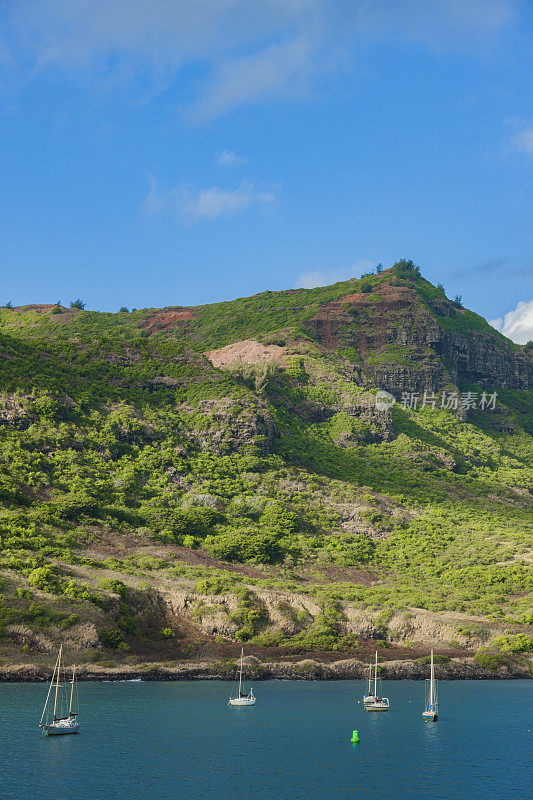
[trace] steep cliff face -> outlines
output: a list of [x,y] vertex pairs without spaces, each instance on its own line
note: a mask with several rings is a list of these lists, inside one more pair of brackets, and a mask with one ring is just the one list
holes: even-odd
[[357,354],[354,362],[357,378],[367,385],[378,386],[396,394],[403,391],[434,391],[446,385],[468,381],[487,388],[496,387],[525,390],[533,386],[533,359],[488,326],[484,321],[462,308],[458,308],[444,297],[427,301],[415,288],[395,285],[386,276],[371,291],[348,294],[322,306],[303,326],[309,335],[324,348]]
[[501,342],[494,337],[476,332],[471,332],[469,336],[453,333],[443,332],[441,343],[441,356],[454,380],[464,380],[490,387],[502,387],[528,391],[533,385],[533,361],[525,353],[502,346]]

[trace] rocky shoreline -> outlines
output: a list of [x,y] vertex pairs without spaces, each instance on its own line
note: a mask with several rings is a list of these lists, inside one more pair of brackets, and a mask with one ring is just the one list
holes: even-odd
[[[212,680],[235,680],[238,666],[233,661],[215,662],[196,662],[190,661],[171,666],[155,663],[132,666],[107,666],[95,664],[81,664],[77,671],[79,681],[125,681],[132,680],[155,681]],[[366,679],[368,675],[368,664],[355,658],[328,663],[307,659],[296,662],[264,662],[250,655],[245,660],[248,678],[253,681],[272,680],[357,680]],[[436,678],[443,680],[466,680],[523,679],[533,677],[532,660],[527,658],[509,660],[506,664],[494,669],[482,668],[475,664],[472,658],[464,658],[436,664]],[[423,680],[429,677],[429,664],[411,660],[397,660],[380,663],[380,677],[389,680]],[[45,665],[25,664],[14,664],[0,667],[0,682],[42,682],[50,679],[51,668]]]

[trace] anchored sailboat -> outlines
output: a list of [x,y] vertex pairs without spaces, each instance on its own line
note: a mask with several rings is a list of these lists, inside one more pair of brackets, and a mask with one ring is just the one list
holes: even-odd
[[425,709],[422,715],[425,720],[438,720],[438,695],[437,682],[434,675],[434,664],[433,651],[431,651],[431,662],[430,679],[426,681],[426,698]]
[[241,648],[241,654],[239,676],[238,692],[236,697],[230,697],[229,700],[228,705],[237,706],[250,706],[255,704],[256,700],[251,687],[248,695],[245,691],[243,681],[243,648]]
[[372,667],[370,666],[368,691],[366,695],[363,696],[364,709],[368,711],[389,711],[389,702],[388,698],[382,697],[378,694],[378,679],[377,675],[378,671],[378,654],[376,650],[375,659],[375,664],[374,679],[372,683]]
[[[57,658],[39,726],[42,730],[43,735],[58,735],[73,734],[79,732],[78,713],[74,713],[73,708],[74,701],[77,700],[77,690],[75,666],[72,670],[72,678],[70,682],[70,697],[65,685],[60,683],[62,645]],[[49,699],[55,685],[53,711],[51,718],[48,711]],[[65,711],[68,698],[68,713]]]

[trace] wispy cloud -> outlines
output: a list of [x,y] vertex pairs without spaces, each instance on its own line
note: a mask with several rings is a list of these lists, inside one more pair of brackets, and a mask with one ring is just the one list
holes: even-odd
[[449,275],[451,279],[455,279],[459,278],[463,279],[476,278],[483,275],[492,275],[502,270],[508,263],[508,258],[504,257],[496,257],[469,267],[457,269]]
[[489,324],[498,330],[504,335],[513,341],[519,344],[524,344],[533,339],[533,300],[528,301],[520,301],[517,305],[515,309],[510,311],[502,318],[497,318],[489,321]]
[[186,116],[196,122],[202,122],[249,103],[258,103],[274,99],[280,100],[308,96],[311,90],[313,70],[320,69],[318,62],[313,62],[316,54],[311,43],[303,37],[297,40],[273,44],[258,52],[222,64],[214,70],[202,93],[188,111]]
[[533,126],[526,128],[526,127],[516,133],[512,138],[512,143],[517,150],[528,155],[533,155]]
[[505,137],[505,144],[503,150],[503,155],[515,154],[517,153],[528,156],[533,156],[533,121],[520,116],[513,116],[504,119]]
[[249,159],[245,157],[238,156],[234,151],[224,150],[218,154],[216,161],[217,165],[223,167],[229,167],[240,166],[249,163]]
[[160,190],[156,180],[150,176],[150,188],[144,202],[144,212],[151,216],[166,215],[191,223],[203,220],[213,220],[223,217],[232,217],[253,207],[270,207],[278,200],[279,185],[267,190],[259,188],[252,182],[243,182],[233,190],[214,186],[202,190],[190,184],[184,183],[165,191]]
[[294,285],[294,288],[314,288],[320,286],[329,285],[340,281],[344,281],[356,277],[360,277],[361,274],[368,271],[376,264],[369,260],[359,260],[349,267],[330,270],[311,270],[299,275]]
[[360,59],[368,46],[381,41],[405,42],[438,51],[460,49],[470,52],[488,47],[506,27],[515,23],[525,5],[519,0],[350,0],[230,0],[47,0],[3,0],[0,51],[5,53],[4,70],[10,73],[35,76],[44,70],[56,74],[61,70],[74,79],[104,78],[114,86],[133,85],[138,75],[151,75],[157,92],[182,80],[191,66],[200,68],[203,78],[194,77],[193,99],[188,108],[189,118],[203,121],[249,103],[307,98],[321,83],[350,65],[354,56]]
[[533,275],[533,261],[517,263],[517,259],[506,256],[495,257],[469,267],[458,269],[449,275],[450,279],[473,280],[477,280],[482,277],[500,280],[511,275],[524,277]]

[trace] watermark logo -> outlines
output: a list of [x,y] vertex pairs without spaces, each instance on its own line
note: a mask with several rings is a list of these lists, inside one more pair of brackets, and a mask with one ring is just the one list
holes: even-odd
[[402,392],[399,402],[392,394],[384,390],[378,390],[375,401],[376,409],[380,411],[386,411],[397,402],[404,408],[414,410],[426,408],[453,410],[470,410],[493,411],[496,407],[497,393],[477,392],[443,392],[436,394],[426,391],[422,393],[414,392]]
[[376,406],[377,410],[382,411],[386,411],[390,408],[395,404],[396,400],[394,396],[388,392],[380,389],[376,395]]

